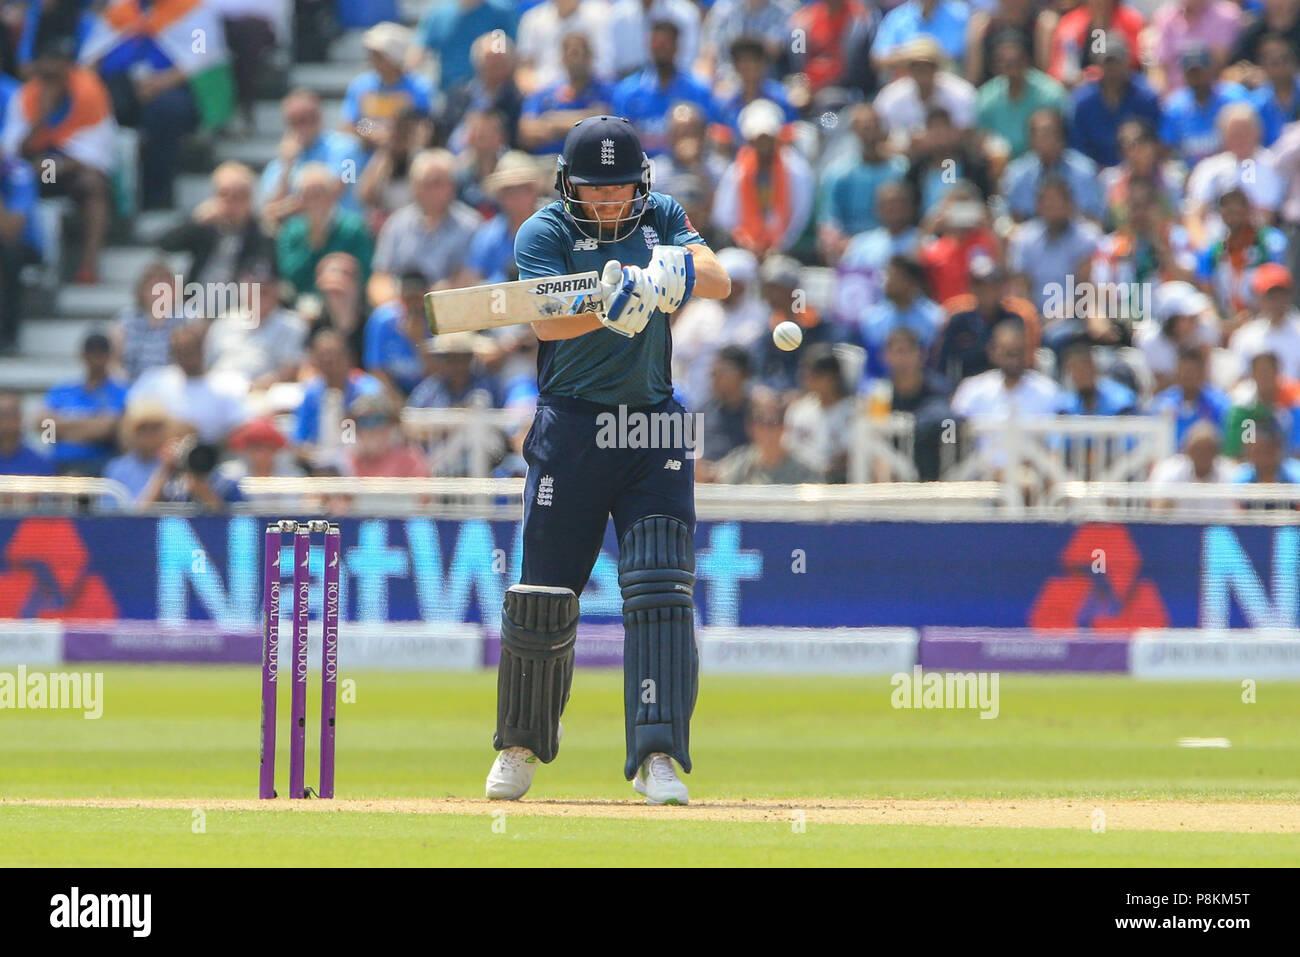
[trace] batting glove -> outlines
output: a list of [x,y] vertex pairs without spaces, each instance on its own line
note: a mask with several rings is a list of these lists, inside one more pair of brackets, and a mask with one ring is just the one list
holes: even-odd
[[647,268],[652,280],[659,290],[658,309],[665,313],[675,312],[690,298],[695,282],[694,260],[684,247],[657,245],[652,251],[650,264]]
[[621,335],[631,338],[644,329],[657,305],[659,296],[647,270],[634,266],[622,266],[616,261],[606,262],[602,275],[602,293],[607,313],[601,320],[602,324]]

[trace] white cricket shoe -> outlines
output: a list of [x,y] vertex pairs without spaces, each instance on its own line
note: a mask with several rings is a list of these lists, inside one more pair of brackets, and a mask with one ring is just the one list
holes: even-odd
[[[541,762],[530,749],[518,746],[505,748],[498,753],[486,780],[486,797],[495,800],[517,800],[523,797],[529,789],[536,769]],[[558,729],[557,737],[562,738],[562,724]]]
[[689,795],[685,783],[678,777],[676,768],[671,758],[664,753],[652,753],[639,769],[633,781],[634,790],[646,796],[648,805],[685,805],[689,803]]

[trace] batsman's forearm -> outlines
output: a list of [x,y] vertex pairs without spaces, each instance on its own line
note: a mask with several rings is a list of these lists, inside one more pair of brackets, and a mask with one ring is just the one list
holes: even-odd
[[539,340],[552,341],[576,338],[589,332],[602,328],[602,324],[595,314],[587,313],[532,323],[532,327]]
[[708,247],[696,244],[684,247],[693,260],[695,271],[695,284],[692,296],[710,299],[723,299],[731,294],[731,279]]

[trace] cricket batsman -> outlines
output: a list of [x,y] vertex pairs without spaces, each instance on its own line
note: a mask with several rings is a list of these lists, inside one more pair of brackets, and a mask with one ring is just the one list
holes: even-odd
[[730,293],[730,279],[675,199],[652,190],[650,163],[629,120],[608,115],[585,118],[571,129],[557,163],[556,188],[561,198],[535,213],[518,229],[514,252],[521,279],[598,271],[605,314],[587,313],[532,324],[539,339],[537,412],[523,449],[528,468],[524,494],[522,581],[509,589],[503,603],[495,748],[499,752],[486,780],[488,798],[517,800],[527,792],[538,764],[555,760],[572,679],[579,603],[612,515],[619,544],[618,574],[623,599],[626,754],[624,774],[650,804],[687,804],[688,792],[673,762],[690,772],[689,727],[698,688],[698,655],[694,635],[694,553],[693,450],[597,440],[609,413],[688,413],[672,396],[670,316],[693,295],[719,300]]

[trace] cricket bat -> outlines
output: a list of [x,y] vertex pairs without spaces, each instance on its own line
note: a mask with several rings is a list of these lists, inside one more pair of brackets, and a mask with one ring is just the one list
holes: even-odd
[[584,273],[536,278],[464,288],[426,292],[424,299],[425,312],[430,333],[434,335],[530,323],[588,313],[604,316],[600,277],[596,271]]

